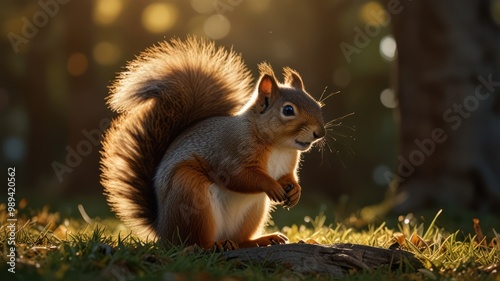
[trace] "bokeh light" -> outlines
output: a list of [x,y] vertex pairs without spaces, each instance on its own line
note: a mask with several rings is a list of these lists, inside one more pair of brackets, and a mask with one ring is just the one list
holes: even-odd
[[118,62],[121,56],[121,52],[120,48],[116,45],[110,42],[106,41],[102,41],[95,45],[93,51],[93,57],[96,62],[102,65],[110,65],[114,64]]
[[94,22],[100,25],[107,25],[111,24],[116,21],[116,20],[121,13],[123,9],[123,4],[122,0],[96,0],[94,6],[93,12],[93,16]]
[[88,59],[86,55],[82,53],[72,53],[68,59],[67,64],[67,69],[70,75],[75,76],[80,76],[84,74],[87,71],[88,67]]
[[379,46],[380,53],[383,58],[388,61],[393,61],[396,55],[397,46],[395,40],[391,35],[387,35],[382,38],[380,42],[380,48]]
[[173,27],[177,21],[179,17],[179,11],[177,7],[173,4],[169,3],[163,3],[157,2],[148,5],[142,12],[142,23],[144,27],[148,32],[155,33],[163,33],[167,31]]
[[231,25],[229,21],[225,16],[217,14],[216,14],[207,18],[204,24],[204,30],[206,35],[211,38],[215,40],[224,38],[228,35],[231,28]]
[[393,90],[391,89],[385,89],[381,92],[380,96],[380,100],[383,106],[387,107],[392,109],[397,107],[398,103],[397,99]]
[[359,12],[359,16],[363,23],[369,23],[373,25],[384,25],[388,24],[388,20],[387,13],[380,3],[378,2],[372,1],[364,4],[361,8]]

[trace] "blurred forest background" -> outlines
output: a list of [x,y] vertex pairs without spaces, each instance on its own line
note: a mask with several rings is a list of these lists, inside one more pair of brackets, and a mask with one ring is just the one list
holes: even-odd
[[[438,54],[416,39],[440,40],[443,34],[450,34],[450,40],[460,40],[460,35],[447,28],[438,29],[427,38],[405,24],[405,16],[426,22],[425,5],[415,1],[360,1],[338,0],[307,1],[265,0],[166,0],[162,1],[104,0],[80,1],[72,0],[45,0],[35,1],[18,0],[3,2],[0,14],[2,32],[0,70],[0,150],[2,167],[16,166],[17,197],[52,204],[69,200],[87,198],[96,204],[86,205],[87,209],[106,207],[99,179],[99,135],[106,129],[114,115],[105,105],[108,87],[127,62],[144,49],[162,40],[194,34],[216,40],[216,44],[239,51],[256,78],[258,62],[269,61],[277,72],[284,66],[289,66],[301,72],[307,90],[318,99],[322,94],[338,93],[327,100],[324,109],[325,121],[355,112],[352,116],[346,117],[330,136],[329,145],[322,154],[317,148],[305,155],[301,170],[304,204],[332,203],[345,215],[362,207],[381,203],[394,185],[398,166],[400,151],[400,115],[396,91],[401,85],[398,77],[396,42],[407,42],[408,47],[422,47],[413,57],[413,63],[431,53],[436,60],[447,57],[442,48]],[[495,25],[497,38],[500,15],[499,1],[478,1],[486,6],[481,15],[488,18],[488,24]],[[431,136],[429,131],[420,132],[418,128],[420,115],[416,114],[407,130],[421,133],[420,139]],[[461,8],[450,1],[443,1],[452,6],[451,13],[459,11],[471,12],[467,7]],[[431,20],[427,26],[429,30],[444,23]],[[392,30],[393,22],[399,22],[404,30]],[[419,6],[420,14],[410,13],[412,5]],[[440,12],[429,7],[435,14],[430,14],[431,19],[439,18]],[[407,206],[403,211],[411,211],[414,206]],[[411,59],[412,53],[405,52],[405,56]],[[405,99],[406,105],[411,105],[413,101]],[[492,81],[500,81],[497,75]]]

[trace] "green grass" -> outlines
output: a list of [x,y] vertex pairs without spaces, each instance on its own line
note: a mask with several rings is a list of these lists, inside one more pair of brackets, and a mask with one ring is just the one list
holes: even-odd
[[[129,230],[115,219],[81,219],[63,216],[46,208],[36,210],[20,209],[17,215],[16,244],[16,261],[15,274],[8,272],[9,234],[6,206],[0,204],[0,222],[5,223],[0,227],[1,253],[0,280],[182,280],[331,280],[329,276],[296,274],[289,269],[264,263],[256,264],[246,264],[236,261],[225,261],[216,253],[206,253],[202,252],[186,253],[182,247],[165,248],[152,241],[145,241],[131,235]],[[396,245],[413,253],[422,261],[426,268],[415,272],[391,271],[386,268],[382,268],[369,272],[353,272],[342,280],[500,280],[500,235],[493,229],[487,231],[488,236],[478,244],[475,233],[465,233],[461,230],[447,231],[436,225],[436,218],[444,215],[437,213],[426,226],[411,215],[400,217],[395,228],[387,227],[391,222],[384,222],[378,225],[359,228],[350,227],[344,222],[326,223],[327,219],[323,214],[314,217],[306,217],[303,224],[294,224],[279,229],[275,226],[270,227],[269,231],[281,231],[289,237],[292,242],[312,240],[321,244],[346,243],[354,243],[386,248]]]

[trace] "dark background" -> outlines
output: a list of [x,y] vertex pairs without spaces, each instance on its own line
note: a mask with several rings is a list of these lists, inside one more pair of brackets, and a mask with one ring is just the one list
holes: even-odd
[[[144,49],[158,42],[177,36],[184,39],[188,33],[215,38],[217,44],[239,51],[256,78],[258,62],[269,61],[278,74],[284,65],[299,70],[308,92],[318,99],[322,94],[339,93],[327,100],[324,109],[325,120],[330,120],[354,112],[329,134],[328,145],[322,153],[315,149],[305,155],[300,174],[303,188],[303,204],[316,210],[322,205],[334,206],[337,215],[345,216],[363,207],[382,202],[389,191],[390,178],[386,176],[397,168],[399,151],[399,110],[395,90],[398,86],[398,69],[394,53],[395,43],[391,26],[397,20],[391,13],[390,2],[334,0],[330,1],[242,0],[142,1],[124,0],[64,1],[49,0],[45,1],[9,1],[3,4],[0,12],[2,32],[0,68],[0,149],[2,167],[16,166],[17,176],[17,197],[54,205],[69,201],[91,202],[86,205],[87,210],[106,209],[99,178],[99,145],[96,138],[115,115],[105,105],[108,87],[127,62]],[[499,1],[483,1],[486,6],[485,16],[498,25]],[[405,12],[412,11],[418,1],[400,0],[397,19],[404,25]],[[428,40],[452,33],[453,29],[441,29]],[[422,49],[422,55],[434,54],[432,49]],[[427,15],[423,13],[418,16],[424,22]],[[411,39],[412,29],[404,33]],[[412,126],[418,127],[418,115]],[[426,163],[432,163],[432,154]]]

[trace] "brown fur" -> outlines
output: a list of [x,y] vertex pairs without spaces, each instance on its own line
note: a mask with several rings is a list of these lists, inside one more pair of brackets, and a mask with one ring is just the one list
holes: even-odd
[[199,160],[190,160],[178,164],[174,170],[171,185],[177,187],[170,191],[168,195],[170,199],[164,198],[158,198],[163,202],[169,202],[170,208],[163,209],[168,213],[159,213],[159,217],[169,217],[165,224],[158,224],[158,232],[162,234],[162,237],[168,237],[170,241],[176,244],[185,242],[187,245],[197,244],[203,247],[211,247],[215,240],[215,232],[213,218],[209,215],[205,215],[204,213],[211,203],[208,199],[208,188],[211,183],[206,176],[206,164]]

